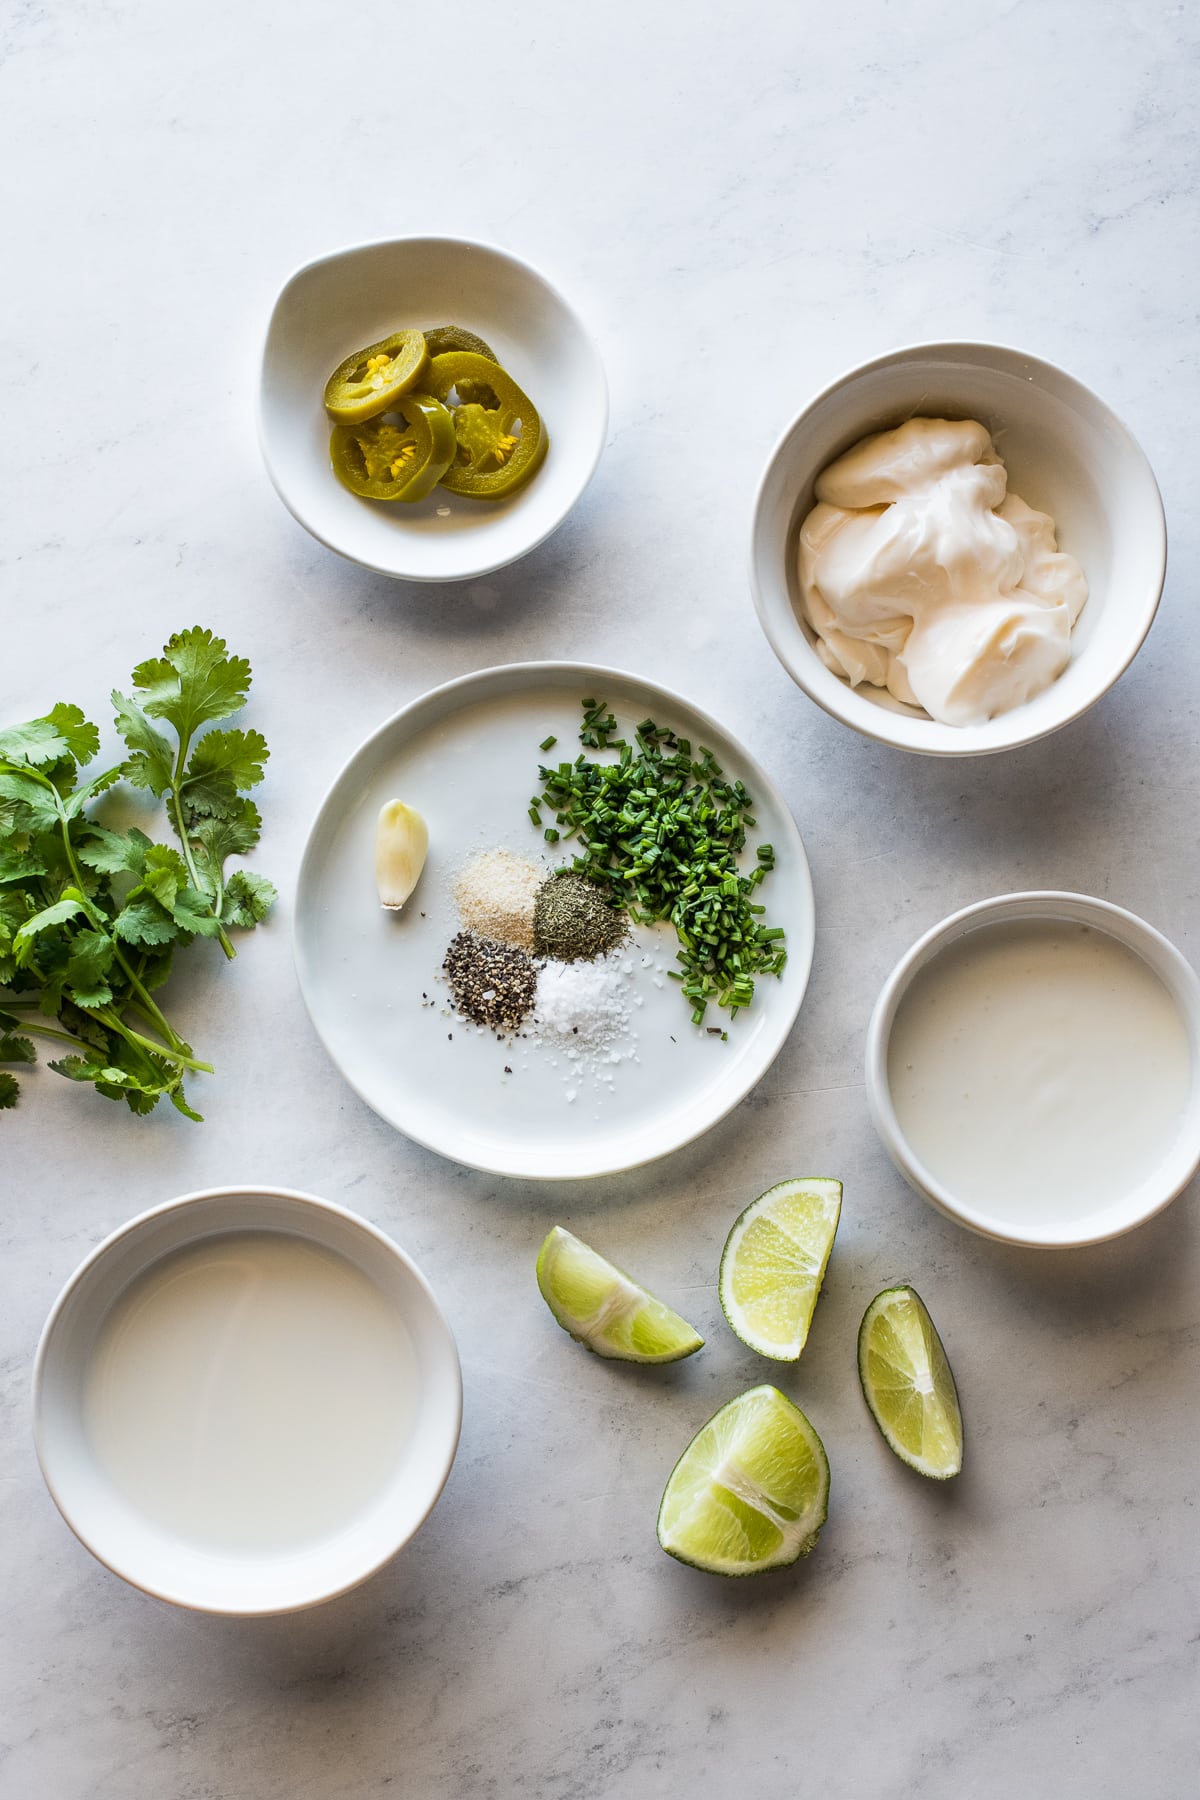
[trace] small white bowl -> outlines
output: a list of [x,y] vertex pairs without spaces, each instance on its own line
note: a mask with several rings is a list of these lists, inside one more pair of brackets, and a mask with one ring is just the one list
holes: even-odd
[[[189,1194],[147,1211],[114,1232],[88,1256],[65,1286],[48,1317],[36,1354],[33,1389],[34,1436],[43,1474],[58,1509],[82,1543],[111,1570],[147,1594],[196,1611],[245,1616],[291,1612],[331,1599],[369,1578],[407,1543],[427,1517],[446,1482],[458,1444],[462,1406],[461,1372],[453,1336],[424,1277],[396,1243],[355,1214],[307,1194],[280,1188],[217,1188]],[[273,1552],[219,1551],[167,1530],[136,1506],[106,1472],[88,1433],[84,1392],[105,1321],[132,1282],[168,1254],[213,1238],[244,1232],[285,1234],[334,1253],[367,1276],[404,1326],[418,1373],[416,1405],[399,1454],[377,1494],[329,1534]]]
[[[1131,433],[1095,394],[1061,369],[1018,350],[987,344],[945,343],[898,349],[850,371],[813,399],[784,432],[769,459],[756,496],[751,539],[751,581],[760,622],[778,658],[798,685],[832,716],[875,740],[928,755],[975,755],[1011,749],[1046,735],[1079,717],[1114,684],[1138,651],[1154,619],[1166,572],[1166,529],[1161,499],[1150,464]],[[862,438],[916,416],[976,418],[990,429],[1007,467],[1012,491],[1057,522],[1059,547],[1077,557],[1089,581],[1089,598],[1072,635],[1072,660],[1062,676],[1038,697],[978,726],[958,727],[940,723],[871,686],[852,687],[823,664],[800,608],[798,530],[814,503],[815,480],[828,464]]]
[[[983,900],[952,914],[924,934],[897,963],[878,997],[868,1028],[865,1059],[866,1096],[872,1121],[893,1163],[915,1191],[948,1216],[984,1237],[1030,1247],[1069,1248],[1100,1242],[1122,1235],[1166,1208],[1200,1168],[1200,981],[1187,960],[1165,937],[1138,916],[1101,899],[1066,892],[1032,891]],[[940,1182],[918,1158],[903,1134],[891,1096],[888,1069],[890,1035],[900,1006],[917,974],[965,934],[988,926],[1022,920],[1059,920],[1086,925],[1113,938],[1136,953],[1160,979],[1176,1005],[1187,1035],[1191,1057],[1191,1083],[1175,1141],[1165,1147],[1161,1162],[1121,1200],[1073,1221],[1022,1227],[963,1201]]]
[[[514,255],[482,243],[427,236],[364,244],[329,254],[300,268],[287,280],[274,305],[263,352],[259,402],[260,444],[268,473],[285,506],[314,537],[338,554],[384,575],[418,581],[453,581],[481,576],[529,553],[558,527],[584,491],[597,465],[607,430],[607,387],[598,354],[574,309],[544,277]],[[329,460],[330,427],[322,401],[327,378],[345,356],[406,326],[424,327],[458,324],[484,338],[538,410],[549,436],[549,452],[539,472],[510,499],[487,502],[454,496],[439,486],[426,500],[410,505],[361,499],[340,485]]]

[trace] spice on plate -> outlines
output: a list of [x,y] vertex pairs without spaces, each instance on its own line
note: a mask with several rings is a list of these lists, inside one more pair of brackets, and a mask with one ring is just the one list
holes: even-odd
[[540,972],[531,1034],[534,1039],[566,1056],[569,1065],[599,1073],[635,1055],[635,1035],[632,1024],[633,1007],[637,1004],[631,985],[632,961],[616,950],[592,961],[548,962]]
[[535,950],[534,903],[545,874],[534,863],[505,849],[494,849],[474,855],[459,872],[454,887],[454,896],[463,925],[472,933],[527,952]]
[[535,947],[538,952],[564,962],[591,960],[615,948],[629,937],[629,926],[626,917],[612,906],[596,883],[568,870],[552,875],[539,888],[534,905],[533,924]]
[[469,930],[458,933],[448,947],[443,965],[458,1010],[467,1020],[504,1036],[516,1033],[529,1013],[537,990],[537,969],[530,957],[521,950]]

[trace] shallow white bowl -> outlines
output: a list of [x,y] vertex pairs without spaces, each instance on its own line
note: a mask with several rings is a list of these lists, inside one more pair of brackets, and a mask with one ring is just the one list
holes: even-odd
[[[983,900],[952,914],[923,935],[897,963],[879,995],[868,1027],[865,1063],[866,1095],[873,1123],[892,1161],[914,1190],[950,1217],[985,1237],[1033,1247],[1072,1248],[1119,1236],[1155,1215],[1172,1201],[1200,1167],[1200,981],[1187,960],[1166,938],[1141,918],[1104,900],[1066,892],[1032,891]],[[1187,1032],[1192,1064],[1189,1096],[1175,1141],[1165,1147],[1161,1162],[1123,1199],[1076,1220],[1022,1228],[962,1201],[930,1173],[906,1141],[895,1112],[888,1079],[889,1040],[899,1006],[918,972],[970,931],[996,924],[1029,919],[1063,920],[1088,925],[1129,947],[1156,973],[1175,1002]]]
[[[85,1259],[65,1286],[44,1326],[35,1361],[33,1403],[35,1442],[44,1477],[60,1512],[83,1544],[107,1567],[148,1594],[199,1611],[238,1616],[292,1612],[330,1599],[368,1578],[408,1542],[429,1514],[448,1476],[457,1449],[462,1409],[461,1373],[453,1336],[424,1277],[396,1244],[360,1217],[310,1195],[276,1187],[210,1189],[171,1200],[122,1225]],[[190,1244],[240,1231],[287,1233],[336,1253],[364,1273],[397,1311],[410,1335],[419,1371],[419,1400],[402,1456],[376,1498],[341,1530],[311,1544],[276,1555],[222,1554],[171,1535],[138,1510],[112,1484],[94,1455],[84,1419],[84,1387],[103,1323],[127,1287],[161,1258]]]
[[[1048,734],[1080,716],[1113,685],[1135,656],[1153,621],[1166,575],[1166,531],[1161,499],[1151,467],[1136,440],[1102,400],[1062,369],[1017,350],[987,344],[941,343],[895,350],[848,372],[810,402],[786,430],[771,454],[756,497],[751,538],[751,581],[760,622],[777,656],[799,686],[831,715],[870,738],[929,755],[974,755],[1014,748]],[[860,439],[917,415],[978,419],[990,429],[1009,472],[1011,490],[1055,519],[1060,547],[1078,558],[1089,581],[1089,598],[1072,636],[1072,661],[1057,682],[1032,700],[979,726],[942,725],[870,685],[855,689],[823,665],[801,611],[798,569],[798,530],[814,502],[814,482],[827,465]]]
[[[509,252],[467,240],[427,236],[359,245],[324,256],[294,272],[275,301],[263,354],[259,401],[259,436],[267,472],[286,507],[313,536],[339,554],[387,576],[424,581],[462,580],[482,575],[526,555],[554,531],[583,493],[598,463],[607,430],[607,389],[600,358],[576,312],[543,276]],[[406,326],[427,327],[449,323],[461,325],[483,337],[538,410],[550,437],[547,459],[532,481],[509,499],[489,503],[455,496],[440,487],[420,503],[409,505],[361,499],[342,487],[329,464],[330,427],[321,399],[330,373],[351,352]]]

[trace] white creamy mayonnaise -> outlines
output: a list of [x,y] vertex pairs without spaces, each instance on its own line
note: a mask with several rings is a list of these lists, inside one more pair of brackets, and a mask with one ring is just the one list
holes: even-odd
[[1027,701],[1055,681],[1069,661],[1071,629],[1087,599],[1087,580],[1077,560],[1057,549],[1054,521],[1007,491],[1007,472],[987,429],[977,422],[914,418],[895,429],[866,438],[826,468],[815,483],[817,502],[799,533],[802,603],[824,663],[853,686],[872,683],[947,725],[976,725]]

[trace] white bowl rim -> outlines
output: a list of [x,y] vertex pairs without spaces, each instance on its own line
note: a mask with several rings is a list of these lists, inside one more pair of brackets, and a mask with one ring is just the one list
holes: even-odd
[[[666,706],[680,705],[733,744],[753,781],[776,796],[799,855],[797,878],[803,880],[803,900],[809,920],[797,1006],[777,1049],[747,1087],[733,1094],[697,1132],[681,1141],[615,1165],[566,1172],[550,1170],[502,1170],[455,1155],[407,1127],[401,1127],[375,1108],[373,1101],[343,1069],[314,1014],[305,985],[299,931],[292,931],[293,965],[308,1017],[322,1046],[339,1075],[371,1110],[406,1138],[450,1162],[509,1180],[546,1182],[560,1180],[595,1181],[648,1166],[682,1150],[712,1130],[756,1088],[785,1046],[807,994],[815,954],[816,908],[811,867],[802,834],[783,791],[754,754],[745,747],[740,737],[701,705],[659,680],[616,667],[568,658],[522,660],[471,670],[419,693],[386,718],[354,747],[335,772],[311,818],[294,887],[297,896],[305,885],[316,832],[348,770],[369,748],[419,708],[494,677],[537,678],[566,673],[601,682],[623,682],[658,694]],[[789,944],[788,961],[800,965]]]
[[[402,236],[356,241],[312,258],[294,268],[276,291],[261,342],[255,411],[257,436],[261,459],[273,489],[292,517],[320,544],[343,559],[390,579],[431,584],[479,579],[524,558],[538,548],[559,528],[591,483],[605,448],[611,404],[605,368],[594,340],[574,305],[545,274],[522,256],[489,240],[441,233],[409,233]],[[466,571],[444,574],[402,572],[351,553],[333,542],[298,508],[280,485],[267,446],[263,415],[263,400],[268,346],[279,305],[296,282],[318,268],[357,253],[417,244],[449,245],[492,255],[518,268],[549,292],[572,321],[591,361],[598,385],[600,406],[596,443],[585,474],[567,505],[539,535],[514,554],[475,565]]]
[[[995,754],[1021,748],[1073,723],[1109,692],[1135,659],[1152,627],[1165,587],[1168,539],[1165,510],[1157,477],[1140,441],[1108,402],[1070,369],[1012,345],[985,339],[915,341],[899,345],[847,368],[809,397],[780,431],[772,445],[755,490],[750,532],[749,578],[755,608],[761,628],[782,667],[801,690],[830,717],[873,740],[910,753],[941,757]],[[1100,691],[1060,718],[990,744],[905,742],[887,724],[900,718],[859,697],[845,682],[840,682],[849,703],[835,703],[832,693],[819,692],[792,663],[779,640],[758,577],[758,545],[767,486],[776,463],[792,433],[814,409],[856,379],[893,364],[935,357],[946,359],[981,352],[1001,363],[1012,360],[1072,384],[1105,414],[1141,463],[1156,507],[1159,545],[1155,571],[1147,571],[1146,600],[1137,617],[1137,633],[1123,659]],[[904,722],[919,728],[960,732],[976,728],[940,727],[936,721],[904,717]],[[1000,718],[1015,718],[1024,710],[1019,706]]]
[[[40,1334],[32,1369],[32,1430],[39,1467],[54,1504],[72,1533],[97,1561],[139,1592],[189,1611],[224,1617],[280,1617],[327,1603],[365,1583],[387,1565],[413,1538],[429,1517],[443,1491],[457,1453],[462,1424],[463,1394],[461,1363],[452,1330],[427,1278],[408,1254],[390,1236],[361,1215],[307,1191],[255,1182],[197,1189],[147,1208],[115,1228],[83,1258],[64,1284],[52,1306]],[[354,1577],[334,1587],[282,1606],[237,1608],[210,1605],[140,1578],[136,1573],[101,1554],[63,1502],[43,1453],[43,1381],[45,1364],[58,1322],[69,1301],[113,1250],[157,1218],[215,1200],[243,1198],[283,1199],[337,1218],[371,1238],[406,1269],[426,1297],[434,1318],[442,1328],[454,1393],[454,1418],[447,1454],[427,1504],[411,1532]],[[262,1229],[248,1222],[244,1228],[231,1224],[229,1231]]]
[[[1169,992],[1189,1030],[1193,1052],[1200,1029],[1200,979],[1186,958],[1168,938],[1140,916],[1112,902],[1069,890],[1029,890],[994,896],[960,908],[925,931],[898,960],[882,987],[868,1024],[864,1062],[866,1096],[871,1119],[888,1156],[912,1188],[945,1215],[983,1237],[1022,1247],[1053,1250],[1080,1248],[1113,1240],[1149,1220],[1171,1204],[1200,1167],[1200,1112],[1196,1099],[1200,1070],[1193,1066],[1191,1098],[1173,1150],[1146,1176],[1145,1187],[1165,1173],[1168,1191],[1109,1228],[1087,1229],[1088,1219],[1108,1219],[1115,1209],[1111,1205],[1083,1218],[1077,1231],[1064,1226],[1039,1233],[1015,1230],[1012,1224],[956,1198],[917,1157],[905,1139],[892,1103],[887,1072],[887,1057],[891,1031],[899,1005],[917,973],[969,930],[1017,917],[1057,919],[1085,914],[1102,930],[1141,956],[1133,939],[1154,948],[1158,961],[1150,965]],[[1125,931],[1121,936],[1111,928],[1118,920]]]

